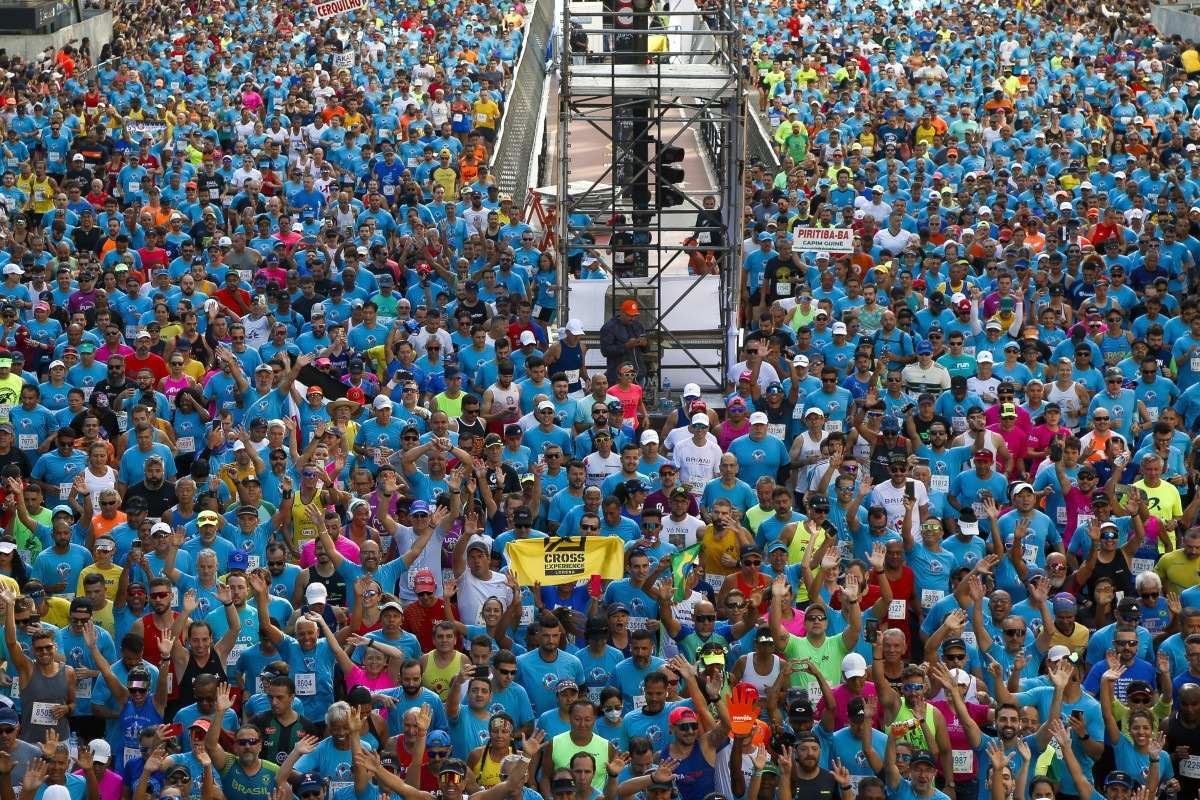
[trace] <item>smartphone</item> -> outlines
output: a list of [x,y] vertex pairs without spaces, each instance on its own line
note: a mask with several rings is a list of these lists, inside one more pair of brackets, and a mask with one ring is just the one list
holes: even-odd
[[473,678],[490,679],[490,673],[489,668],[486,666],[476,666],[473,673]]
[[589,579],[589,596],[594,597],[600,597],[602,593],[602,578],[600,574],[592,574]]
[[131,544],[131,549],[142,549],[143,545],[142,540],[138,539],[134,539]]
[[1083,711],[1079,709],[1074,709],[1076,710],[1072,710],[1070,716],[1075,719],[1083,719]]
[[907,479],[905,487],[905,495],[907,499],[915,501],[916,497],[915,484],[915,480],[911,479]]
[[1052,442],[1049,446],[1049,457],[1052,462],[1056,462],[1062,458],[1062,445],[1057,442]]
[[176,724],[169,725],[167,729],[167,738],[176,738],[182,735],[183,731],[183,727],[182,723],[174,723]]
[[874,644],[877,640],[878,636],[878,621],[873,619],[868,619],[865,623],[864,640],[868,643]]

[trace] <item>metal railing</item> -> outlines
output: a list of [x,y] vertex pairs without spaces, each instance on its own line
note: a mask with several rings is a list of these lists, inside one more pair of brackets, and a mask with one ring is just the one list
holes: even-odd
[[541,112],[547,64],[547,47],[554,29],[555,5],[553,0],[537,0],[532,9],[532,14],[513,75],[504,115],[501,122],[490,166],[501,193],[511,196],[517,204],[523,203],[529,183],[530,166],[536,155],[533,151],[535,142],[540,139],[538,127],[543,119]]

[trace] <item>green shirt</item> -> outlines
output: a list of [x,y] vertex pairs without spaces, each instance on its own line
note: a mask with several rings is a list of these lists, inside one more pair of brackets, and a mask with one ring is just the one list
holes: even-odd
[[[821,645],[815,646],[807,636],[789,635],[784,651],[785,657],[792,661],[807,659],[811,660],[828,682],[833,686],[842,683],[841,661],[850,651],[844,644],[842,634],[834,636],[826,636]],[[802,670],[793,670],[791,677],[792,686],[805,688],[814,703],[820,696],[819,684],[815,678]]]

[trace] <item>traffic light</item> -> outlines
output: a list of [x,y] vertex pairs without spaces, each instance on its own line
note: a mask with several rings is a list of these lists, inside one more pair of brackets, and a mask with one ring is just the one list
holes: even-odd
[[683,148],[677,146],[660,144],[657,149],[655,168],[656,200],[657,207],[661,209],[682,205],[685,200],[683,193],[676,185],[682,183],[685,178],[685,172],[682,166],[674,166],[683,162],[685,155]]

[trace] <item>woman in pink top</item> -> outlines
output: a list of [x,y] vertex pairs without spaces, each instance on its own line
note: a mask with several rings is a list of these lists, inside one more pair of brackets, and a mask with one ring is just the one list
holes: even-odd
[[[347,638],[346,644],[351,647],[363,647],[362,667],[354,662],[335,638],[329,637],[329,647],[342,670],[347,691],[358,685],[365,686],[373,692],[395,687],[398,683],[391,675],[389,665],[390,659],[396,659],[397,665],[404,660],[404,654],[396,648],[378,640],[353,634]],[[387,602],[385,606],[402,611],[398,602],[394,599]]]
[[80,768],[72,774],[84,778],[85,771],[91,771],[98,783],[100,800],[122,800],[124,785],[121,774],[109,768],[113,762],[111,746],[105,739],[94,739],[85,747],[80,747],[77,762]]
[[727,451],[730,444],[739,437],[749,433],[750,427],[746,402],[740,397],[733,397],[726,406],[727,417],[717,428],[717,435],[718,443],[722,451]]
[[643,401],[644,395],[644,388],[635,382],[636,376],[636,369],[633,364],[626,363],[621,365],[618,371],[618,383],[609,387],[608,393],[622,401],[622,421],[632,426],[635,431],[644,426],[648,423],[648,414]]

